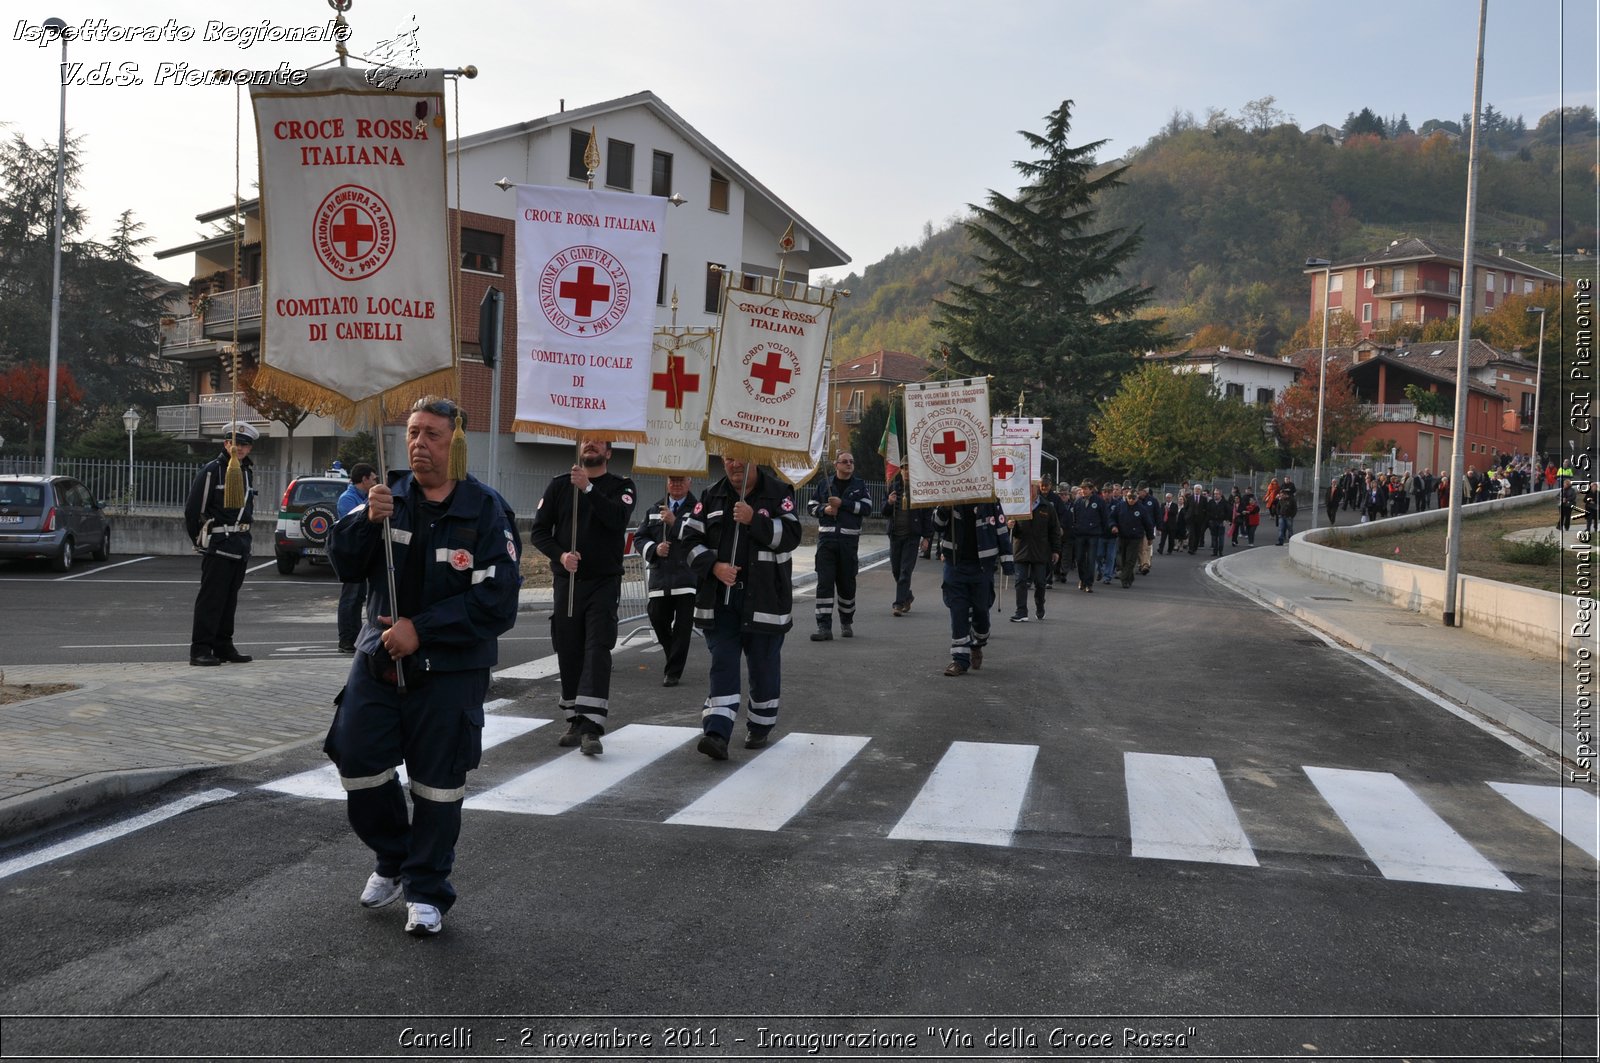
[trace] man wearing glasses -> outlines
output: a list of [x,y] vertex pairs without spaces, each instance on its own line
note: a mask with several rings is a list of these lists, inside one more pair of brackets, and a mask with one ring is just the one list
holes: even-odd
[[834,475],[819,482],[808,505],[809,512],[818,519],[819,529],[815,560],[818,581],[815,602],[817,629],[811,636],[812,641],[832,640],[832,621],[835,603],[838,609],[842,638],[853,637],[859,543],[862,521],[872,510],[872,501],[864,480],[855,474],[855,462],[852,453],[841,452],[836,456]]

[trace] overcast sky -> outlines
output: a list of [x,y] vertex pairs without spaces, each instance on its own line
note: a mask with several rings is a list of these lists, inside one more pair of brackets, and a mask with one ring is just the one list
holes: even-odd
[[[461,129],[470,133],[649,89],[852,255],[855,270],[920,239],[925,221],[938,226],[992,189],[1015,190],[1011,161],[1027,153],[1016,130],[1036,130],[1063,98],[1075,100],[1074,142],[1105,139],[1104,160],[1143,144],[1177,110],[1228,109],[1268,95],[1304,129],[1368,106],[1381,115],[1458,120],[1471,106],[1477,4],[1469,0],[1407,0],[1355,5],[1283,0],[819,0],[781,5],[732,0],[483,0],[420,4],[413,0],[354,0],[350,48],[362,54],[413,25],[426,66],[477,65],[482,75],[461,85]],[[82,137],[86,168],[78,199],[90,212],[90,234],[102,238],[120,211],[130,208],[155,239],[151,250],[185,244],[202,230],[193,215],[230,202],[234,183],[234,89],[155,85],[159,64],[256,68],[313,66],[333,57],[332,44],[202,42],[209,21],[257,29],[268,10],[272,26],[319,25],[333,14],[324,0],[247,4],[210,0],[24,0],[6,5],[0,78],[0,121],[35,145],[55,143],[58,121],[60,48],[28,42],[28,29],[55,15],[74,25],[99,17],[111,27],[171,23],[195,31],[192,42],[74,42],[68,60],[144,78],[143,86],[72,85],[66,94],[69,132]],[[1490,0],[1484,100],[1532,125],[1553,107],[1596,104],[1597,25],[1595,0]],[[242,187],[251,195],[255,155],[246,96]],[[187,282],[192,262],[184,256],[146,265],[163,276]]]

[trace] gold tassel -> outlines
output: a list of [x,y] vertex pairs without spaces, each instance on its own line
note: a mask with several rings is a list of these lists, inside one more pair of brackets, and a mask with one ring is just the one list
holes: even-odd
[[246,503],[244,479],[242,467],[236,454],[230,452],[230,458],[225,472],[223,506],[229,509],[241,509]]
[[448,478],[454,481],[464,480],[468,474],[467,463],[467,442],[464,431],[462,415],[457,413],[454,432],[451,439]]

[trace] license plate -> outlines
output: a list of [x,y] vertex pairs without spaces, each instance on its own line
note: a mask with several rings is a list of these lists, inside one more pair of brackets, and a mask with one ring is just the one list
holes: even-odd
[[322,548],[316,548],[306,548],[304,552],[308,556],[326,556],[326,550]]
[[18,524],[22,523],[24,518],[19,515],[0,515],[0,524]]

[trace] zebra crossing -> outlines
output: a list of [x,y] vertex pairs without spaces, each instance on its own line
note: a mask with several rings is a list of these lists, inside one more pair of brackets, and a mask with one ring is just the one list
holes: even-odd
[[[1349,838],[1381,876],[1390,880],[1513,892],[1522,888],[1433,807],[1417,790],[1393,773],[1305,765],[1297,769]],[[493,782],[465,800],[466,811],[552,816],[574,813],[590,802],[644,785],[656,763],[675,753],[685,759],[699,728],[631,723],[607,734],[601,758],[541,749],[541,763],[509,765],[490,753],[555,721],[493,713],[485,716],[483,768],[475,775]],[[1121,755],[1128,851],[1136,859],[1264,867],[1217,765],[1211,758],[1128,751]],[[956,741],[949,744],[895,822],[883,824],[886,839],[1006,847],[1041,844],[1021,830],[1041,767],[1037,745]],[[870,770],[857,761],[872,740],[866,736],[790,732],[727,771],[707,772],[704,790],[661,823],[775,833],[834,799],[828,790],[848,770],[857,786],[871,785]],[[1556,785],[1487,782],[1505,816],[1496,824],[1483,824],[1483,838],[1499,827],[1548,838],[1549,875],[1583,858],[1561,852],[1560,837],[1594,861],[1600,851],[1600,799],[1586,790]],[[344,800],[335,768],[328,765],[260,785],[260,789],[303,798]],[[1460,823],[1478,815],[1448,809]],[[1348,842],[1322,841],[1336,851]]]

